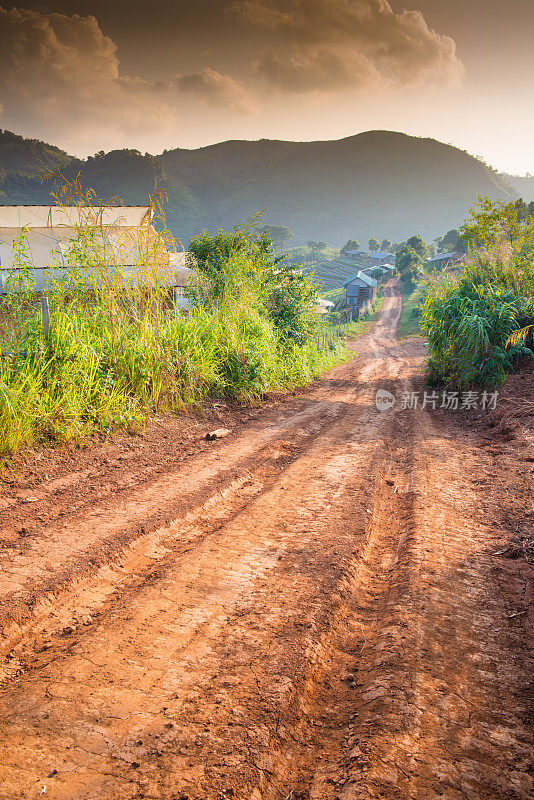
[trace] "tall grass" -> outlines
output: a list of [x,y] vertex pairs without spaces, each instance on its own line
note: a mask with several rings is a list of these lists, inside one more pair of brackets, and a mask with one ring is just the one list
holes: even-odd
[[[284,292],[283,285],[267,281],[251,235],[251,246],[233,249],[220,264],[224,289],[214,297],[205,281],[195,289],[201,300],[186,316],[171,307],[166,280],[165,235],[159,234],[148,245],[132,276],[125,278],[115,254],[103,245],[104,237],[96,205],[94,217],[81,225],[69,249],[70,269],[53,280],[48,293],[51,309],[50,337],[44,339],[41,318],[29,268],[13,270],[13,279],[25,282],[3,302],[4,346],[14,353],[0,358],[0,453],[4,455],[36,442],[59,443],[82,439],[94,431],[107,431],[120,425],[139,424],[148,414],[161,410],[175,411],[217,396],[247,402],[270,390],[285,390],[307,382],[340,357],[340,351],[321,351],[316,333],[320,323],[313,311],[313,297],[300,309],[304,334],[298,342],[276,317],[282,305],[276,291]],[[25,257],[22,238],[20,245],[22,263]]]
[[460,388],[475,386],[499,387],[505,380],[507,372],[513,369],[517,356],[532,354],[527,346],[532,340],[532,324],[534,320],[534,220],[530,218],[515,220],[514,227],[515,235],[513,239],[484,235],[490,221],[497,233],[504,225],[509,225],[514,206],[492,205],[489,200],[483,205],[484,213],[471,212],[478,225],[472,224],[473,240],[466,268],[461,274],[444,274],[428,277],[421,324],[429,339],[429,361],[427,375],[430,383],[444,383]]

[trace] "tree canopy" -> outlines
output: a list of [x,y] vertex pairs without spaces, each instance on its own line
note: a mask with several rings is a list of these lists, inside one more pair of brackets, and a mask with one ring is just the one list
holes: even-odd
[[351,250],[356,250],[356,251],[360,249],[360,244],[358,240],[354,238],[355,239],[348,239],[348,240],[342,248],[340,253],[344,253]]
[[420,257],[421,259],[425,259],[428,255],[428,248],[426,244],[420,235],[413,235],[407,240],[406,245],[416,252]]
[[327,243],[322,241],[308,240],[307,245],[310,249],[317,253],[321,252],[327,248]]
[[292,231],[287,226],[265,225],[260,230],[260,234],[264,234],[273,243],[275,247],[282,250],[286,248],[293,235]]
[[422,265],[423,259],[418,251],[405,242],[397,252],[395,264],[401,281],[404,285],[412,284],[415,280]]

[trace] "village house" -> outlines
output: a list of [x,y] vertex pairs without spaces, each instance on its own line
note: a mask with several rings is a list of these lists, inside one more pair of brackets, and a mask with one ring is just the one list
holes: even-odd
[[430,270],[436,268],[440,270],[449,268],[461,265],[464,261],[466,255],[458,251],[451,251],[453,252],[437,254],[425,262],[425,267]]
[[381,278],[388,280],[395,275],[396,271],[396,267],[394,265],[386,264],[382,264],[379,266],[375,265],[373,266],[364,268],[362,271],[368,274],[372,277],[376,277],[377,272]]
[[395,254],[391,253],[376,251],[378,252],[371,253],[367,255],[368,265],[372,266],[395,265]]
[[360,313],[368,308],[373,302],[376,296],[377,286],[377,281],[362,271],[360,271],[343,283],[345,290],[345,306],[351,310],[356,310]]
[[357,260],[366,259],[368,255],[367,251],[359,250],[347,250],[349,251],[344,251],[344,255],[348,257],[353,260]]

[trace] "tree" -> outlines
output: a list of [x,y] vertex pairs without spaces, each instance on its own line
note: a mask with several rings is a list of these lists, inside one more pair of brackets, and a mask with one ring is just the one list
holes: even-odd
[[283,339],[297,345],[305,344],[315,324],[315,312],[318,290],[310,276],[303,273],[299,265],[292,263],[285,257],[274,253],[274,244],[264,232],[257,238],[239,229],[229,232],[221,230],[213,236],[206,231],[191,239],[189,250],[191,263],[204,279],[204,285],[199,287],[199,296],[202,301],[221,301],[229,294],[247,291],[266,310]]
[[401,281],[406,286],[414,283],[416,279],[423,262],[421,255],[406,242],[397,252],[395,264]]
[[407,240],[406,244],[419,255],[421,259],[425,259],[428,254],[428,249],[426,244],[420,235],[413,235]]
[[373,238],[369,239],[368,246],[370,252],[377,252],[380,246],[378,239],[373,237]]
[[391,252],[392,247],[392,243],[390,239],[384,238],[380,246],[380,250],[383,252]]
[[360,247],[360,242],[356,239],[349,239],[343,247],[342,246],[341,253],[344,253],[351,250],[359,251]]
[[493,201],[485,197],[481,197],[478,202],[470,211],[470,216],[459,229],[460,236],[466,243],[480,247],[486,247],[503,240],[507,241],[512,245],[522,237],[526,228],[531,227],[533,223],[532,216],[523,217],[524,212],[523,205],[519,201],[507,203],[500,201]]
[[266,236],[278,249],[282,250],[286,248],[291,238],[293,238],[293,233],[288,227],[266,225],[260,229],[260,235]]
[[272,241],[264,232],[258,237],[251,237],[245,231],[235,228],[233,232],[226,232],[220,229],[215,235],[210,235],[205,229],[201,235],[192,237],[188,250],[190,263],[207,281],[209,285],[209,293],[212,299],[218,300],[224,294],[229,277],[227,267],[233,257],[241,254],[248,259],[249,263],[256,265],[260,265],[267,275],[282,260],[283,256],[276,256],[273,251],[274,246]]
[[320,241],[309,240],[306,245],[316,254],[327,248],[327,243]]
[[259,233],[260,237],[264,237],[271,241],[275,247],[281,250],[286,248],[290,240],[294,236],[290,229],[284,226],[266,225],[259,229]]
[[445,253],[453,251],[462,251],[465,249],[464,244],[460,237],[459,231],[456,229],[450,229],[439,241],[438,249],[440,253]]

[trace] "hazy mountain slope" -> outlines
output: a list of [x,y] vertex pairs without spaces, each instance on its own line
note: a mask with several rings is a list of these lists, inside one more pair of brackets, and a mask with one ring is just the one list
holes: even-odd
[[71,178],[80,170],[85,185],[95,188],[97,196],[108,200],[116,195],[128,203],[143,203],[158,184],[168,192],[167,216],[170,229],[187,244],[191,236],[205,227],[212,231],[245,222],[252,214],[265,209],[264,222],[289,226],[295,235],[292,245],[314,238],[337,246],[355,235],[364,246],[371,235],[401,240],[416,231],[429,240],[460,223],[479,194],[505,199],[518,195],[506,180],[467,153],[431,139],[422,139],[385,131],[372,131],[334,142],[230,141],[195,150],[173,149],[155,157],[130,150],[101,153],[82,162],[51,146],[8,134],[0,134],[0,167],[5,176],[0,203],[48,202],[48,189],[41,187],[38,178],[44,167],[55,163]]
[[265,220],[270,223],[288,225],[295,233],[295,244],[313,237],[337,245],[353,234],[363,243],[372,235],[402,239],[416,230],[428,239],[459,223],[480,193],[497,199],[507,197],[511,192],[505,181],[479,161],[457,149],[430,139],[419,139],[391,132],[369,132],[340,141],[296,144],[272,141],[248,142],[229,142],[195,151],[173,151],[160,156],[169,185],[180,178],[205,203],[211,215],[211,227],[228,227],[265,208]]
[[524,199],[526,203],[534,201],[534,176],[528,175],[524,176],[508,175],[504,175],[505,180],[512,186],[516,193]]

